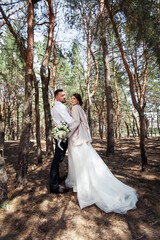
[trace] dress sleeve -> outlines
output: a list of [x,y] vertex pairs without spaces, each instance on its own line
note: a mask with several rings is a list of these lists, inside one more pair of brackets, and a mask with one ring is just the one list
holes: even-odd
[[72,106],[71,115],[73,119],[73,122],[70,127],[70,132],[68,136],[69,137],[73,136],[72,135],[76,130],[80,124],[81,123],[80,118],[79,112],[77,107],[75,105],[73,108]]

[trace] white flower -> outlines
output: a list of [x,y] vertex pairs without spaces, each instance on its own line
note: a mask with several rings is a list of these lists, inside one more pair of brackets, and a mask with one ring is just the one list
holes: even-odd
[[68,123],[63,122],[59,122],[61,123],[59,124],[53,128],[52,133],[54,138],[58,140],[59,141],[63,141],[64,143],[67,139],[67,136],[69,132],[69,128],[67,124]]

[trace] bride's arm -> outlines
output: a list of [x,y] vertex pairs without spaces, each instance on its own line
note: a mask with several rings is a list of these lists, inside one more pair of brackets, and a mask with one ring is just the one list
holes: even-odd
[[73,122],[69,128],[70,128],[70,131],[68,137],[71,137],[72,135],[77,129],[80,124],[80,117],[79,113],[78,108],[77,106],[73,106],[71,111],[71,115],[73,119]]

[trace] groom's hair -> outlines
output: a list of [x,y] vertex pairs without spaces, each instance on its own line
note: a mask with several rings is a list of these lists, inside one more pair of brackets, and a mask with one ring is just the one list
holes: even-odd
[[57,89],[54,93],[54,97],[56,97],[57,96],[59,92],[63,92],[63,89]]

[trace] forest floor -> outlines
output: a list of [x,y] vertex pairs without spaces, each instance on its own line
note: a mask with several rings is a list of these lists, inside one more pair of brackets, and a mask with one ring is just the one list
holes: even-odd
[[[145,172],[141,172],[141,163],[139,149],[139,140],[131,138],[129,139],[123,138],[119,140],[115,140],[115,155],[106,157],[105,155],[106,149],[106,141],[95,138],[93,141],[93,145],[99,154],[116,177],[136,190],[140,199],[137,204],[137,209],[129,211],[124,215],[113,213],[105,213],[94,205],[81,210],[77,201],[77,195],[70,189],[68,193],[64,195],[49,194],[48,186],[49,184],[49,172],[52,159],[45,157],[45,144],[43,141],[43,163],[41,166],[36,164],[36,146],[34,141],[31,142],[31,147],[29,160],[28,177],[28,184],[23,188],[15,188],[15,170],[17,162],[18,145],[17,141],[9,141],[5,142],[5,156],[8,178],[8,200],[4,204],[0,206],[0,240],[102,240],[160,240],[160,145],[160,137],[150,137],[147,141],[148,168]],[[61,164],[60,169],[61,177],[67,177],[67,153],[65,159]]]

